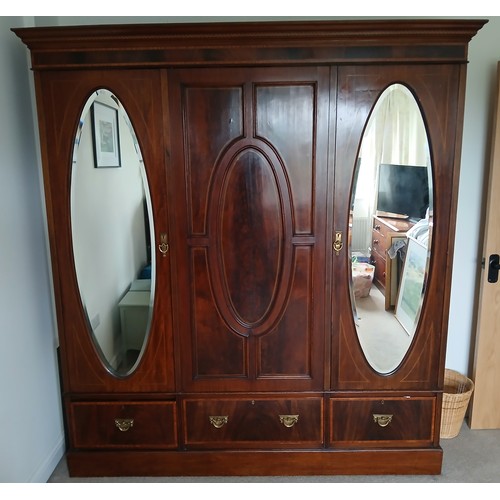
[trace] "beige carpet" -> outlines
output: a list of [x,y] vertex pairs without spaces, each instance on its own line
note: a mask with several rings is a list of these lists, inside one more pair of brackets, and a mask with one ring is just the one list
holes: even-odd
[[381,373],[387,373],[392,371],[399,365],[408,349],[412,340],[396,318],[393,310],[385,311],[385,299],[383,295],[376,287],[372,285],[369,296],[362,298],[356,299],[358,335],[365,355],[374,369]]

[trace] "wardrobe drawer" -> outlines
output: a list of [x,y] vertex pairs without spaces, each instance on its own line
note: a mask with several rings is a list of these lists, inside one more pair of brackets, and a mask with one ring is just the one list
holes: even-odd
[[161,449],[177,447],[176,413],[176,402],[143,402],[74,402],[69,404],[68,418],[72,444],[72,448],[130,448]]
[[432,396],[426,397],[413,397],[406,396],[382,398],[378,397],[360,399],[356,398],[339,398],[330,400],[330,445],[334,447],[411,447],[429,445],[433,442],[434,430],[434,420],[436,405],[436,398]]
[[372,231],[372,249],[377,252],[381,255],[385,255],[385,252],[387,248],[387,237],[380,233],[376,231]]
[[283,448],[287,447],[308,448],[322,447],[323,442],[323,399],[318,397],[289,399],[281,398],[276,399],[258,398],[230,399],[184,399],[183,404],[184,434],[185,446],[192,448]]
[[381,285],[385,288],[386,282],[385,277],[386,279],[386,259],[382,257],[376,252],[372,252],[371,256],[375,267],[375,279]]

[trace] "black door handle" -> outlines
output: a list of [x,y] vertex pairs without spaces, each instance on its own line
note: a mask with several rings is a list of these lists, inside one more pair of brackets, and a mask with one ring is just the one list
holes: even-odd
[[489,259],[488,274],[488,282],[491,283],[495,283],[498,281],[498,277],[500,268],[500,256],[497,254],[492,254],[494,255],[490,255]]

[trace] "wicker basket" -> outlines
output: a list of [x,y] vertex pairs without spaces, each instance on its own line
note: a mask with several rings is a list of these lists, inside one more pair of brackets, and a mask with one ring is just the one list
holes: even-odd
[[467,377],[453,370],[445,369],[443,401],[442,404],[442,414],[440,434],[441,438],[451,438],[455,437],[459,434],[472,393],[474,389],[474,383]]

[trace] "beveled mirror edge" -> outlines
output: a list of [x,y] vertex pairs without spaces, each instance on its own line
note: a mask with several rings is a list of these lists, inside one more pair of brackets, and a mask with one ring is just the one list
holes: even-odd
[[[76,282],[79,293],[84,319],[96,353],[108,373],[112,376],[118,378],[127,378],[133,374],[142,360],[144,352],[147,347],[153,316],[153,311],[156,282],[156,260],[154,223],[151,198],[148,179],[139,144],[135,131],[128,115],[115,93],[108,88],[102,87],[90,91],[81,112],[74,144],[71,169],[70,196],[70,221]],[[99,314],[95,315],[89,314],[86,299],[83,295],[77,265],[78,253],[75,242],[74,211],[74,198],[75,174],[85,120],[87,120],[87,136],[90,132],[88,119],[94,120],[91,113],[94,103],[100,101],[116,107],[118,120],[116,125],[119,130],[121,141],[125,133],[129,134],[134,153],[136,157],[137,169],[140,176],[140,188],[143,200],[141,209],[144,210],[144,234],[146,238],[146,249],[149,261],[149,286],[147,304],[147,319],[143,341],[135,360],[125,369],[120,369],[120,363],[115,362],[115,356],[111,359],[106,355],[96,334],[96,324],[99,325]],[[123,299],[128,291],[118,297],[118,302]],[[97,168],[97,163],[93,164],[93,169]],[[96,140],[93,138],[94,150]],[[149,250],[147,249],[149,240]],[[94,162],[96,158],[94,153]],[[117,251],[116,247],[113,251]]]

